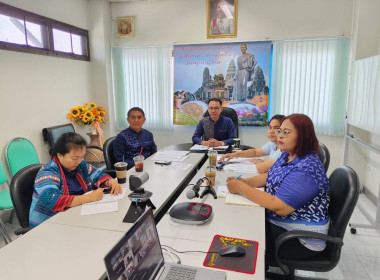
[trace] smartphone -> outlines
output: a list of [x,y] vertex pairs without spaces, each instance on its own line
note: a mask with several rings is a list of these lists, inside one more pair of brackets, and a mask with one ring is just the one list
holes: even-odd
[[109,194],[111,192],[111,188],[109,187],[105,187],[107,188],[103,188],[103,194]]
[[162,165],[170,165],[171,163],[171,161],[167,161],[159,160],[160,161],[155,161],[155,164]]

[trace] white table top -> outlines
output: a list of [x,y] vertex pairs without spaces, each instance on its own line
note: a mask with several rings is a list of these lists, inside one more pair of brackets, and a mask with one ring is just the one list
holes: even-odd
[[[214,199],[210,194],[206,195],[203,199],[197,198],[190,200],[186,197],[186,193],[191,187],[186,188],[173,205],[182,202],[200,202],[208,204],[213,207],[213,215],[212,220],[202,225],[187,225],[178,223],[173,221],[168,214],[164,216],[157,226],[159,235],[163,237],[168,237],[199,241],[211,242],[213,236],[217,234],[225,236],[257,241],[259,244],[259,248],[265,248],[265,209],[262,207],[234,205],[225,204],[224,198]],[[216,177],[216,182],[215,186],[222,185],[226,185],[226,177],[237,175],[235,173],[223,172],[218,171]],[[198,171],[197,175],[193,178],[192,183],[194,183],[200,178],[204,176],[204,170],[206,164]],[[256,174],[250,174],[246,173],[244,177],[254,176]]]
[[[144,189],[153,193],[151,199],[152,203],[158,208],[154,212],[155,214],[160,211],[185,180],[197,166],[204,156],[204,154],[190,153],[189,158],[182,162],[191,164],[191,167],[184,171],[178,171],[166,169],[156,164],[151,160],[149,158],[144,161],[144,169],[149,175],[149,180],[143,185]],[[123,219],[129,209],[131,202],[127,197],[118,201],[118,211],[84,216],[80,215],[81,211],[81,206],[71,208],[52,217],[44,223],[50,223],[84,227],[98,229],[105,229],[125,232],[133,225],[129,223],[123,223]],[[129,176],[136,173],[134,168],[127,171],[127,182],[121,186],[128,189],[127,195],[130,193],[129,188]]]
[[99,279],[105,273],[105,267],[103,258],[123,235],[123,232],[92,229],[65,225],[61,225],[49,223],[42,223],[42,224],[12,242],[0,250],[1,275],[1,279],[13,280],[28,279],[54,280],[81,279]]

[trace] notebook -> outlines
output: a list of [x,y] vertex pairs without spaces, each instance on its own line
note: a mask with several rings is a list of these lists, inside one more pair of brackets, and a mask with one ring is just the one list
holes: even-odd
[[[218,271],[204,268],[171,263],[165,263],[158,235],[151,208],[148,209],[134,224],[126,234],[111,250],[105,257],[104,260],[109,280],[125,280],[123,279],[134,280],[172,279],[174,278],[166,278],[168,274],[174,272],[178,277],[173,279],[193,279],[199,280],[203,279],[212,280],[221,280],[226,279],[226,273],[222,271]],[[186,276],[179,276],[183,271]]]

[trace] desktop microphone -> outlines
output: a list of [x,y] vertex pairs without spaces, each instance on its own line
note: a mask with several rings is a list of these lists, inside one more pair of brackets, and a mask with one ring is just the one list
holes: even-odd
[[200,187],[203,182],[203,180],[206,178],[202,178],[200,179],[196,182],[196,184],[191,188],[193,189],[188,190],[186,194],[186,196],[188,199],[192,199],[196,197],[199,197],[199,193]]

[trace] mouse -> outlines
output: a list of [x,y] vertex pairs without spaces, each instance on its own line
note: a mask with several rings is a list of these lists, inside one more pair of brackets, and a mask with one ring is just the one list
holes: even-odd
[[245,256],[245,249],[242,247],[238,245],[228,245],[230,246],[222,247],[219,251],[220,256],[225,257],[241,257]]

